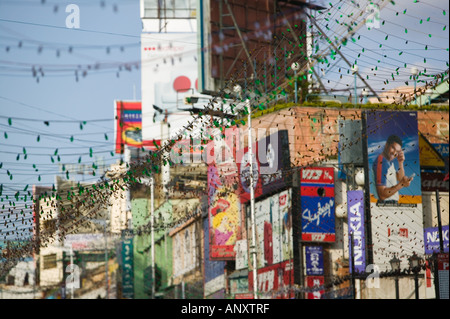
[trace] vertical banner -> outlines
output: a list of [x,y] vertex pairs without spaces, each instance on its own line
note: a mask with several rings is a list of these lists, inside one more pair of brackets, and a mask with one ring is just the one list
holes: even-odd
[[417,112],[407,111],[365,111],[365,130],[367,138],[367,160],[369,180],[371,227],[373,250],[373,263],[379,266],[381,271],[390,269],[389,260],[393,258],[395,252],[405,264],[401,267],[407,267],[406,260],[415,253],[423,253],[423,221],[421,183],[419,153],[419,141]]
[[447,253],[441,253],[437,255],[438,269],[439,289],[439,293],[440,299],[449,299],[449,267],[450,269],[449,260],[449,254]]
[[207,298],[221,291],[225,291],[225,261],[214,261],[210,259],[210,252],[209,239],[207,235],[209,230],[208,218],[203,219],[204,242],[204,297]]
[[122,242],[122,297],[126,299],[134,299],[134,276],[133,253],[133,239],[127,239]]
[[306,246],[305,248],[306,260],[306,275],[309,276],[323,276],[324,274],[323,250],[323,246]]
[[240,239],[241,221],[241,204],[237,193],[238,173],[237,166],[235,162],[236,142],[239,142],[239,131],[230,129],[225,131],[225,138],[218,136],[211,142],[207,146],[208,177],[209,223],[210,258],[214,260],[230,260],[235,258],[235,252],[234,247],[238,239]]
[[[359,190],[353,191],[347,191],[348,222],[349,232],[353,234],[353,244],[354,266],[356,272],[364,273],[366,268],[365,243],[365,220],[364,216],[365,212],[364,207],[364,192]],[[349,247],[349,264],[351,265],[352,260],[351,247]],[[352,270],[350,266],[350,273]]]
[[329,167],[310,167],[308,168],[302,168],[300,172],[301,185],[300,189],[301,193],[301,219],[302,241],[325,242],[335,242],[335,214],[334,169]]

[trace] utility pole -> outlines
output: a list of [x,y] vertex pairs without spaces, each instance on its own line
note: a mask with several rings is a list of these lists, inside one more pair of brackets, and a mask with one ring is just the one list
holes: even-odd
[[253,268],[253,291],[254,299],[258,299],[257,290],[258,290],[257,273],[257,260],[256,237],[256,227],[255,216],[254,187],[253,164],[252,130],[251,117],[251,107],[250,102],[247,98],[246,104],[248,109],[248,149],[250,168],[250,204],[251,214],[252,236],[252,243],[250,247],[250,252],[252,256]]
[[153,175],[150,179],[151,200],[151,248],[152,278],[152,299],[156,298],[155,297],[155,286],[156,282],[155,275],[155,255],[154,234],[154,180]]
[[351,254],[350,252],[351,260],[351,275],[352,287],[353,299],[356,299],[356,285],[355,278],[354,251],[354,236],[352,231],[350,234],[350,244]]

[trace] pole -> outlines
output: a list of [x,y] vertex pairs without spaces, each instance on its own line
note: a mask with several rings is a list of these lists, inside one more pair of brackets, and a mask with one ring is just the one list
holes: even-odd
[[155,275],[155,255],[154,234],[154,180],[153,175],[150,179],[151,193],[151,247],[152,277],[152,299],[156,298],[155,297],[155,286],[156,282]]
[[256,238],[256,229],[254,199],[253,160],[252,136],[251,111],[251,106],[249,101],[247,98],[248,116],[248,149],[250,168],[250,204],[251,214],[252,236],[252,242],[250,248],[250,252],[252,256],[253,268],[253,291],[254,299],[258,299],[257,290],[258,290],[257,273],[257,261]]
[[441,218],[440,203],[439,190],[436,190],[436,197],[437,213],[438,225],[439,237],[439,241],[440,253],[443,253],[444,251],[443,239],[442,224]]
[[107,235],[106,220],[105,218],[104,228],[105,246],[105,279],[106,295],[106,299],[109,299],[109,288],[108,281],[109,283],[108,272],[108,259],[107,240]]
[[[72,273],[74,272],[73,259],[73,248],[71,244],[70,253],[70,263],[72,271]],[[71,286],[71,299],[74,299],[74,281],[72,281]]]
[[350,240],[351,258],[351,277],[352,285],[353,299],[356,299],[356,285],[355,278],[354,251],[354,243],[353,232],[351,232],[350,235]]
[[399,299],[399,278],[397,274],[395,277],[395,287],[396,299]]
[[357,75],[356,73],[358,72],[355,72],[354,79],[354,95],[355,93],[354,100],[354,104],[356,107],[357,103]]
[[418,275],[418,270],[414,270],[414,274],[415,286],[415,299],[419,299],[419,292]]

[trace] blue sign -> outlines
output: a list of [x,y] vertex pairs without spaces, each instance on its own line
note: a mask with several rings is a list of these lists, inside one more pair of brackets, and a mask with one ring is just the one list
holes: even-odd
[[307,246],[305,247],[306,259],[306,275],[309,276],[323,276],[324,274],[323,250],[323,246]]
[[335,242],[335,202],[334,197],[322,197],[302,196],[301,203],[301,208],[302,214],[301,218],[302,228],[302,239],[306,241]]
[[[358,190],[354,191],[347,191],[348,222],[349,232],[353,234],[353,243],[354,267],[356,272],[365,272],[366,265],[365,256],[365,243],[364,212],[364,195],[363,191]],[[349,261],[351,266],[352,255],[351,252],[351,247],[349,247]],[[352,270],[350,266],[350,273]]]
[[133,251],[133,239],[127,239],[122,242],[122,268],[123,266],[122,275],[122,294],[123,298],[132,299],[134,298],[134,274]]
[[[424,228],[425,254],[429,254],[438,253],[440,249],[440,242],[439,237],[440,239],[438,227],[433,227],[429,228]],[[443,240],[443,244],[444,252],[449,253],[449,225],[444,225],[446,226],[442,226]]]

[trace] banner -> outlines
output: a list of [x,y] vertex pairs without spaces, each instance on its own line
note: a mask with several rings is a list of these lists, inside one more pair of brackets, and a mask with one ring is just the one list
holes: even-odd
[[239,141],[239,131],[230,129],[225,131],[225,138],[218,136],[211,142],[207,144],[208,180],[209,234],[210,246],[210,258],[213,260],[230,260],[235,258],[234,246],[241,235],[241,205],[237,191],[238,175],[238,169],[235,161],[236,147],[236,141]]
[[[425,250],[425,254],[431,254],[440,252],[440,240],[439,231],[438,227],[432,227],[428,228],[424,228],[424,232]],[[442,226],[443,240],[443,244],[444,252],[449,253],[449,225]]]
[[311,289],[311,292],[307,293],[307,299],[321,299],[321,298],[325,291],[324,289],[320,290],[317,288],[323,286],[324,282],[324,276],[307,276],[306,279],[307,287]]
[[323,276],[324,274],[323,250],[323,246],[306,246],[305,248],[306,260],[306,275],[309,276]]
[[324,242],[335,242],[335,215],[334,168],[314,167],[307,168],[302,168],[300,172],[301,192],[301,228],[303,241]]
[[[347,191],[348,222],[349,232],[353,234],[353,244],[354,266],[356,272],[364,273],[366,268],[365,247],[365,239],[364,196],[364,192],[359,190],[354,191]],[[351,247],[349,247],[349,265],[351,265],[352,260]],[[351,266],[349,271],[352,272]]]
[[122,297],[126,299],[134,299],[134,274],[133,251],[133,239],[127,239],[122,242]]
[[391,270],[389,261],[396,253],[403,262],[402,268],[408,267],[406,260],[415,253],[423,252],[423,221],[421,183],[421,175],[419,155],[419,138],[417,112],[407,111],[364,111],[366,124],[364,128],[367,139],[367,161],[369,178],[370,206],[373,253],[373,263],[380,267],[380,271]]

